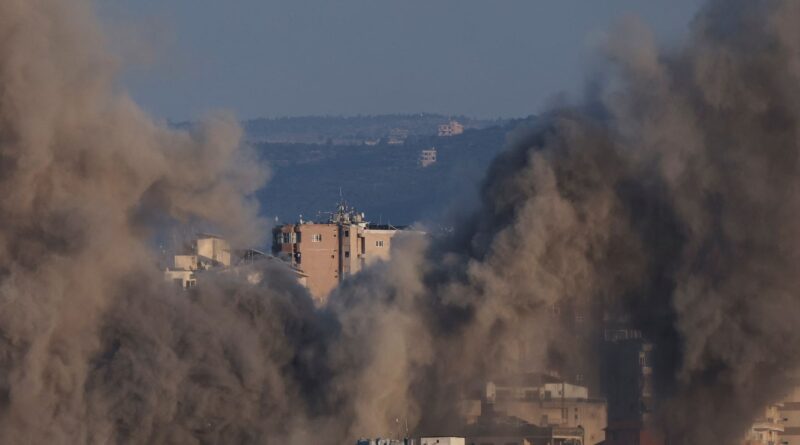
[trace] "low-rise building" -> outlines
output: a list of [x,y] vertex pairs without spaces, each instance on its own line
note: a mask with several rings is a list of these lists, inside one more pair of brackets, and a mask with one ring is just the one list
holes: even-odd
[[420,445],[465,445],[465,438],[461,437],[421,437],[420,440]]
[[466,426],[466,444],[471,445],[584,445],[585,430],[581,427],[556,426],[552,425],[544,426],[534,424],[516,416],[510,415],[496,411],[493,403],[486,401],[482,404],[481,415],[472,423]]
[[410,132],[406,129],[397,128],[393,128],[390,132],[388,138],[388,144],[393,145],[397,145],[404,144]]
[[181,288],[187,289],[197,285],[197,271],[206,270],[217,267],[229,267],[231,263],[231,251],[230,244],[219,236],[208,234],[199,234],[190,247],[191,253],[174,254],[172,266],[167,267],[165,271],[165,279],[174,283]]
[[606,389],[608,423],[606,429],[606,445],[614,445],[663,444],[664,440],[659,432],[652,424],[652,417],[654,410],[653,377],[652,361],[653,345],[645,339],[640,331],[632,328],[624,321],[607,320],[604,332],[605,361],[604,370],[604,385]]
[[463,133],[464,129],[463,125],[458,122],[452,119],[449,123],[438,125],[438,136],[443,137],[448,137],[458,135]]
[[745,435],[743,445],[776,445],[787,442],[781,442],[781,436],[785,431],[785,427],[781,415],[782,404],[774,404],[765,408],[761,416],[757,418]]
[[581,428],[584,433],[585,443],[593,445],[604,440],[607,421],[605,400],[589,397],[588,388],[568,383],[554,375],[531,372],[487,382],[483,400],[472,400],[465,405],[463,413],[468,422],[476,423],[488,405],[496,413],[517,418],[524,422],[541,427]]
[[[228,270],[233,269],[238,270],[238,266],[247,265],[262,259],[276,259],[256,249],[246,249],[233,252],[228,242],[219,236],[207,234],[199,234],[197,238],[189,245],[184,248],[184,252],[172,256],[172,264],[166,267],[164,274],[166,280],[175,283],[179,288],[187,289],[195,287],[198,283],[198,278],[204,271],[215,270]],[[299,284],[306,286],[307,275],[293,267],[292,271]],[[252,284],[258,284],[261,280],[261,273],[256,271],[250,271],[247,276],[247,280]]]
[[436,163],[437,161],[437,151],[435,147],[430,148],[421,150],[419,160],[419,165],[423,168],[425,168]]
[[401,439],[377,438],[373,439],[359,439],[356,443],[356,445],[417,445],[417,442],[413,439],[407,439],[409,438]]

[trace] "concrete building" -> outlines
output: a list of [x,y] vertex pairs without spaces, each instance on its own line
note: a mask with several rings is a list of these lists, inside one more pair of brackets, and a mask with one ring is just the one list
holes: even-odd
[[[200,234],[191,244],[185,248],[185,252],[173,256],[172,264],[166,267],[164,272],[166,281],[175,283],[179,288],[187,289],[195,287],[198,283],[198,278],[204,271],[215,270],[239,270],[238,266],[247,265],[262,259],[275,260],[275,258],[255,249],[246,249],[233,252],[228,242],[219,236],[206,234]],[[261,282],[262,276],[260,272],[254,271],[249,271],[247,277],[248,283],[257,284]],[[297,269],[293,268],[294,275],[300,284],[306,286],[307,276]]]
[[605,437],[604,429],[607,421],[605,400],[589,398],[588,388],[568,383],[556,376],[539,373],[526,373],[509,378],[499,379],[487,383],[483,401],[474,400],[465,405],[464,416],[469,423],[477,422],[488,403],[494,412],[517,418],[524,422],[541,427],[582,429],[585,443],[592,445],[603,441]]
[[337,286],[340,281],[377,261],[389,260],[392,239],[405,228],[388,225],[371,224],[364,220],[364,216],[341,202],[328,221],[323,223],[301,222],[294,224],[287,224],[275,228],[273,232],[273,253],[289,262],[305,276],[307,287],[318,304],[322,304],[331,290]]
[[419,165],[423,168],[425,168],[436,163],[437,161],[437,151],[435,147],[430,148],[421,150],[419,160]]
[[465,445],[465,438],[461,437],[424,437],[420,439],[420,445]]
[[784,429],[780,434],[780,443],[783,445],[800,445],[800,387],[795,387],[780,405],[780,416]]
[[196,248],[197,258],[220,266],[227,267],[231,267],[231,248],[229,243],[225,240],[217,236],[208,234],[201,234],[196,241]]
[[526,421],[518,417],[495,411],[495,405],[485,400],[481,408],[481,415],[472,423],[466,426],[466,445],[584,445],[584,439],[585,433],[583,427],[549,426],[540,426]]
[[632,445],[663,444],[664,440],[651,425],[651,419],[654,409],[652,357],[653,345],[644,339],[641,332],[631,328],[625,322],[607,322],[604,332],[606,361],[603,372],[608,408],[608,424],[606,430],[606,445]]
[[390,130],[388,138],[388,144],[393,145],[397,145],[404,144],[410,132],[406,129],[394,128]]
[[458,122],[452,119],[448,124],[442,124],[438,126],[438,136],[443,137],[448,137],[458,135],[463,133],[464,129],[463,125]]
[[356,445],[417,445],[417,442],[413,439],[397,439],[379,438],[374,439],[359,439],[356,443]]
[[173,265],[165,270],[165,279],[174,283],[181,288],[187,289],[197,285],[196,271],[207,270],[216,267],[231,267],[231,249],[229,243],[216,235],[204,234],[199,234],[190,247],[191,253],[174,255]]
[[785,427],[781,417],[781,413],[782,405],[780,404],[771,405],[764,409],[763,415],[757,419],[746,433],[744,438],[743,445],[779,445],[781,439],[781,435],[785,432]]

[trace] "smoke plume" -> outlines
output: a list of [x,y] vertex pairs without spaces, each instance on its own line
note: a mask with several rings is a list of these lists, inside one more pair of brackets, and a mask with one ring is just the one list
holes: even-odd
[[798,147],[800,107],[800,7],[791,1],[711,0],[694,20],[687,45],[668,51],[658,49],[642,24],[628,19],[610,35],[606,49],[608,66],[579,105],[559,108],[510,136],[508,151],[492,163],[482,187],[479,208],[448,236],[406,239],[397,246],[392,259],[351,278],[333,293],[328,306],[319,310],[284,268],[270,261],[253,265],[265,278],[258,286],[247,282],[247,267],[208,275],[199,289],[179,293],[164,283],[149,242],[164,225],[199,222],[214,227],[239,246],[258,244],[266,230],[250,197],[267,176],[240,140],[240,131],[230,116],[217,116],[191,132],[171,130],[147,117],[115,85],[115,60],[108,55],[88,0],[4,0],[0,5],[0,436],[2,443],[348,443],[358,436],[396,435],[405,429],[449,435],[460,427],[459,401],[488,378],[524,370],[565,367],[594,358],[591,335],[573,335],[553,309],[625,316],[655,344],[659,424],[675,444],[736,443],[760,409],[783,395],[798,367],[797,297],[800,238]]

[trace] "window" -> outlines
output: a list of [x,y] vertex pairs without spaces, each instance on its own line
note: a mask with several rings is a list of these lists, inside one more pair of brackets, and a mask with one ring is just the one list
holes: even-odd
[[345,258],[349,258],[350,257],[350,253],[351,252],[347,251],[345,253]]
[[316,233],[312,235],[312,242],[313,242],[317,243],[322,241],[322,234],[318,234]]
[[375,242],[376,247],[384,247],[384,242],[383,240],[379,240]]
[[349,230],[345,230],[344,232],[344,236],[347,237],[349,237]]

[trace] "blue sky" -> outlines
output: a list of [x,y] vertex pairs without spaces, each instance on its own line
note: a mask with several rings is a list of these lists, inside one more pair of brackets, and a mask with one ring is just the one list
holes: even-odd
[[242,118],[326,114],[339,115],[430,112],[488,117],[536,114],[557,93],[577,94],[592,64],[603,33],[624,15],[636,15],[650,25],[659,40],[672,45],[686,37],[689,23],[701,4],[701,0],[186,0],[99,0],[101,11],[116,47],[128,62],[123,69],[123,83],[138,103],[158,117],[179,120],[193,118],[221,108],[233,111]]

